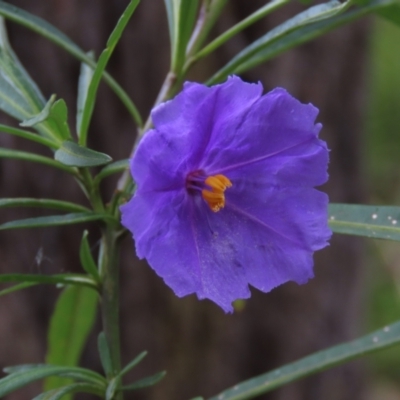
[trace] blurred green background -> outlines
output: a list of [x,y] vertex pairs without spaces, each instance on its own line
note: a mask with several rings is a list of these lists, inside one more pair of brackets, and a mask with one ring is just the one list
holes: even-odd
[[[371,46],[368,78],[368,102],[365,114],[366,149],[364,162],[371,204],[389,204],[400,206],[400,168],[399,164],[400,154],[400,28],[392,23],[381,18],[377,18],[374,22],[374,32],[371,39]],[[400,246],[399,242],[371,241],[371,246],[367,255],[368,277],[370,286],[367,319],[369,330],[377,329],[400,318]],[[400,347],[393,348],[376,354],[370,358],[370,367],[375,377],[371,393],[371,399],[390,400],[400,399]]]

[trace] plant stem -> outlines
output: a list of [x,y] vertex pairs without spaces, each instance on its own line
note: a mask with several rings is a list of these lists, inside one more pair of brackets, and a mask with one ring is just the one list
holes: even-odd
[[223,44],[237,34],[246,28],[289,2],[291,0],[275,0],[268,3],[226,31],[215,39],[205,47],[201,50],[195,54],[194,59],[196,60],[200,59],[214,51]]
[[[172,95],[174,86],[177,80],[177,76],[174,72],[170,71],[167,75],[158,95],[152,108],[153,109],[161,103],[169,99]],[[135,148],[143,136],[152,126],[151,116],[150,114],[142,130],[140,131],[135,143]],[[134,153],[132,152],[131,156]]]
[[[110,379],[118,374],[121,370],[120,347],[119,303],[119,248],[114,227],[109,225],[104,229],[101,241],[101,245],[99,257],[100,273],[102,280],[102,289],[101,306],[103,329],[110,353],[112,368],[111,376],[106,377]],[[123,394],[119,391],[116,395],[115,400],[123,400]]]
[[227,2],[227,0],[203,0],[199,13],[199,16],[191,37],[188,44],[186,52],[186,64],[191,58],[199,49],[208,36],[209,32],[215,23],[221,13]]
[[[164,101],[170,98],[174,92],[174,88],[176,87],[177,77],[171,70],[167,75],[154,104],[153,109],[158,105]],[[151,115],[149,115],[143,129],[139,130],[138,134],[131,152],[130,157],[132,157],[137,146],[139,142],[144,135],[152,126]],[[124,192],[130,180],[130,173],[127,169],[121,176],[117,184],[116,188],[117,192]]]
[[92,206],[94,211],[100,213],[104,212],[104,206],[101,197],[99,193],[98,186],[94,184],[92,176],[90,173],[88,168],[81,168],[80,171],[82,178],[83,189],[90,202]]

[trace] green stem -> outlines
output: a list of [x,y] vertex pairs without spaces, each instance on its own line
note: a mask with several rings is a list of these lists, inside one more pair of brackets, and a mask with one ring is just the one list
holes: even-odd
[[[153,110],[156,106],[170,98],[172,94],[171,90],[174,86],[176,82],[177,78],[176,74],[174,72],[170,71],[167,75],[158,95],[152,108]],[[136,139],[135,144],[135,148],[143,136],[152,126],[151,115],[149,115],[143,128],[139,133],[138,137]]]
[[0,132],[2,132],[13,135],[21,137],[44,145],[52,149],[58,149],[59,145],[55,142],[51,140],[37,134],[17,128],[9,126],[2,124],[0,124]]
[[289,2],[291,0],[275,0],[269,3],[268,3],[234,26],[226,31],[215,39],[209,44],[200,51],[193,57],[197,60],[209,54],[214,51],[223,44],[237,34],[246,28]]
[[105,212],[104,211],[104,207],[99,191],[98,185],[94,184],[93,178],[90,173],[88,168],[81,168],[80,171],[82,178],[83,189],[90,202],[92,206],[94,211],[101,213]]
[[[121,371],[120,346],[119,302],[119,246],[117,241],[114,227],[107,226],[103,232],[99,257],[100,273],[102,281],[101,311],[102,317],[103,329],[110,353],[112,369],[112,375],[106,378],[110,379],[114,377]],[[116,396],[114,400],[122,400],[123,396],[122,392],[117,392]]]
[[[167,75],[154,104],[152,109],[153,109],[162,102],[167,100],[172,96],[176,89],[177,78],[176,74],[170,71]],[[125,192],[127,187],[130,182],[130,174],[129,170],[125,170],[121,176],[117,184],[116,193]],[[130,157],[132,157],[137,146],[141,139],[144,135],[152,126],[151,116],[150,114],[142,130],[140,130],[135,141],[135,143],[131,152]]]
[[196,53],[206,39],[211,29],[220,15],[228,0],[203,0],[199,13],[199,16],[191,38],[188,44],[186,54],[187,59],[190,59],[192,55]]

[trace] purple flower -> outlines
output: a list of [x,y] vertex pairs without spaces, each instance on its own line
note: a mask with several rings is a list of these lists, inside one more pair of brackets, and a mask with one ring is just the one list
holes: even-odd
[[327,181],[328,150],[325,142],[317,138],[322,125],[313,123],[319,111],[310,104],[302,104],[283,89],[277,88],[262,97],[262,84],[249,84],[234,76],[222,84],[210,87],[195,83],[186,83],[182,92],[173,99],[156,107],[151,114],[155,128],[144,136],[132,160],[131,171],[138,188],[134,197],[121,208],[123,225],[132,232],[136,242],[137,256],[146,258],[150,265],[179,296],[196,293],[199,299],[209,298],[228,312],[232,311],[232,300],[250,298],[249,284],[265,293],[288,280],[303,284],[313,276],[313,252],[326,246],[331,233],[327,225],[327,195],[313,188]]

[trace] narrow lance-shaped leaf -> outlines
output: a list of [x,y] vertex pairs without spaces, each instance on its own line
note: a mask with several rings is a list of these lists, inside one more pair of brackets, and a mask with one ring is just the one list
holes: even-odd
[[113,372],[111,356],[110,352],[104,332],[101,332],[98,336],[98,349],[102,366],[105,373],[107,377],[111,377],[113,374]]
[[202,49],[194,57],[194,59],[200,59],[214,51],[223,44],[230,39],[249,26],[253,24],[257,21],[263,18],[277,9],[286,4],[290,2],[290,0],[274,0],[269,2],[259,9],[234,26],[223,33]]
[[46,103],[43,96],[37,86],[28,74],[11,48],[9,43],[3,18],[0,18],[0,109],[19,120],[25,119],[31,115],[40,111]]
[[155,374],[151,376],[144,378],[133,383],[122,387],[122,390],[126,391],[142,389],[143,388],[155,385],[156,384],[166,375],[166,371],[162,371],[160,372]]
[[73,167],[89,167],[103,165],[108,163],[112,161],[111,157],[104,153],[98,152],[80,145],[74,142],[70,141],[64,141],[61,146],[55,153],[55,159],[61,163],[68,166]]
[[75,367],[69,367],[53,366],[40,364],[38,365],[25,365],[21,366],[4,368],[4,372],[11,374],[1,379],[0,380],[0,394],[1,398],[14,391],[30,383],[47,377],[56,375],[59,376],[66,376],[96,385],[100,388],[106,387],[106,381],[101,375],[87,369]]
[[[82,63],[81,65],[79,78],[78,83],[77,107],[76,122],[76,131],[79,137],[82,127],[81,129],[82,122],[82,116],[87,98],[90,84],[92,80],[94,69],[85,63]],[[90,58],[94,60],[94,56],[93,52],[86,53]]]
[[393,240],[400,241],[400,207],[387,206],[354,205],[352,204],[330,204],[329,209],[329,225],[334,232],[339,233],[362,236],[374,238]]
[[77,285],[86,286],[98,290],[98,283],[92,278],[86,275],[82,274],[59,274],[51,275],[29,274],[0,274],[0,283],[12,283],[17,282],[37,284],[54,284],[73,285]]
[[55,160],[51,158],[39,155],[33,153],[4,148],[0,148],[0,158],[5,158],[21,160],[39,163],[45,165],[59,169],[60,169],[71,174],[76,175],[77,171],[74,169]]
[[94,107],[97,90],[106,66],[123,32],[129,21],[139,2],[139,0],[131,0],[124,12],[117,23],[107,42],[106,48],[100,56],[92,77],[87,93],[80,123],[79,142],[81,145],[85,145],[87,140],[87,133]]
[[176,25],[174,9],[174,5],[173,0],[164,0],[167,16],[169,32],[171,47],[172,49],[173,43],[175,43]]
[[127,373],[141,362],[147,355],[148,354],[147,351],[143,351],[124,367],[119,374],[121,377]]
[[211,78],[207,83],[212,84],[222,80],[229,74],[236,73],[240,66],[254,56],[281,38],[298,29],[306,25],[325,19],[330,18],[346,10],[353,1],[354,0],[349,0],[344,3],[340,3],[338,0],[333,0],[326,3],[316,5],[304,11],[273,29],[244,49],[238,54]]
[[[50,323],[48,334],[48,349],[46,357],[46,364],[69,366],[77,366],[83,349],[94,323],[97,307],[98,293],[90,288],[79,286],[69,286],[63,290],[57,301]],[[44,389],[48,390],[60,387],[71,382],[70,381],[58,376],[56,377],[50,377],[45,380]],[[67,400],[67,395],[64,400]]]
[[75,384],[68,385],[61,388],[56,389],[40,394],[31,400],[65,400],[71,395],[77,393],[89,393],[97,395],[103,398],[104,396],[104,388],[96,385],[84,383],[73,383]]
[[[33,80],[30,77],[20,62],[9,44],[3,19],[1,16],[0,23],[0,109],[19,120],[26,120],[41,112],[45,104],[43,96]],[[54,136],[50,127],[47,123],[43,123],[36,127],[37,131],[45,137],[50,138]]]
[[171,69],[174,73],[179,74],[185,60],[185,56],[186,50],[193,28],[198,9],[198,0],[187,1],[185,0],[165,0],[170,29],[171,49]]
[[2,290],[0,290],[0,296],[6,295],[7,294],[27,288],[37,285],[37,283],[33,282],[24,282],[19,284],[18,284]]
[[[84,51],[77,46],[74,42],[63,33],[46,21],[23,10],[13,5],[0,1],[0,14],[6,18],[24,26],[48,39],[68,52],[79,60],[86,63],[94,68],[97,64],[86,55]],[[103,76],[108,85],[113,89],[116,94],[129,111],[138,126],[142,126],[143,124],[141,117],[136,107],[127,94],[113,78],[108,73],[104,72]],[[45,101],[44,100],[42,106],[35,112],[38,112],[44,105]]]
[[113,400],[116,393],[119,388],[120,384],[120,379],[117,377],[113,377],[109,382],[108,386],[106,390],[105,396],[105,400]]
[[[240,74],[265,62],[292,48],[293,48],[322,35],[345,24],[349,23],[370,13],[385,9],[396,0],[372,0],[365,6],[356,8],[343,14],[317,22],[305,25],[286,35],[275,40],[266,47],[253,55],[241,64],[235,69],[235,73]],[[215,82],[213,77],[208,83],[210,84]],[[222,75],[217,79],[223,79]]]
[[208,400],[240,400],[251,399],[294,381],[307,376],[349,361],[353,359],[400,343],[400,321],[353,341],[332,347],[309,356],[275,370],[240,383],[216,396]]
[[80,260],[81,264],[85,271],[95,279],[100,282],[100,276],[98,271],[97,266],[92,256],[88,240],[88,232],[89,231],[85,230],[82,239],[80,249]]
[[44,227],[57,226],[68,225],[87,222],[99,220],[109,219],[113,219],[110,215],[104,214],[91,213],[87,212],[81,212],[79,213],[72,213],[63,215],[59,215],[40,217],[30,218],[12,221],[6,223],[0,224],[0,230],[13,229],[29,228]]
[[51,199],[22,198],[2,198],[0,201],[0,208],[13,207],[35,207],[51,209],[56,209],[61,211],[80,212],[92,212],[89,208],[70,202]]
[[94,184],[99,184],[102,179],[108,176],[116,173],[120,173],[128,169],[130,160],[128,159],[123,159],[125,160],[120,160],[112,163],[104,167],[95,178],[94,182],[96,183]]
[[38,134],[6,125],[0,124],[0,134],[1,132],[21,137],[28,140],[39,143],[52,149],[55,149],[59,147],[57,143],[54,141],[38,135]]

